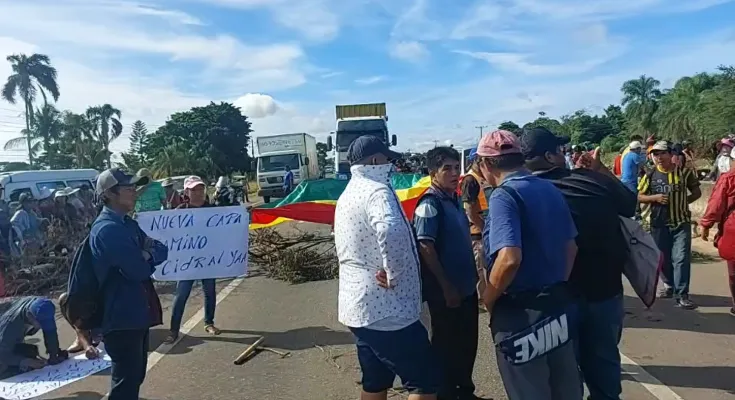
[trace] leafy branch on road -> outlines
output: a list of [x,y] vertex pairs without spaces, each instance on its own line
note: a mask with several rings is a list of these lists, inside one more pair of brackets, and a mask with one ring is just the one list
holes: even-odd
[[293,283],[302,283],[311,281],[326,280],[337,278],[338,274],[338,265],[334,248],[334,241],[332,237],[297,230],[296,234],[287,236],[273,229],[266,229],[251,231],[249,254],[250,261],[259,266],[268,277]]

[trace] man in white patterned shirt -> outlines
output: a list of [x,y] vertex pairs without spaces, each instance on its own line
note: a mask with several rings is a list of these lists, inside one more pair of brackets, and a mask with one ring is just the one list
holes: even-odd
[[[339,280],[339,321],[350,328],[356,339],[358,357],[362,371],[362,400],[385,400],[397,374],[410,394],[409,400],[435,400],[440,379],[438,366],[431,349],[427,331],[419,320],[421,308],[421,287],[418,255],[412,229],[390,184],[392,165],[388,160],[400,157],[375,136],[370,135],[357,138],[348,149],[348,158],[351,163],[351,180],[338,200],[335,213],[334,231],[336,250],[340,265]],[[387,285],[380,284],[376,276],[385,273]]]

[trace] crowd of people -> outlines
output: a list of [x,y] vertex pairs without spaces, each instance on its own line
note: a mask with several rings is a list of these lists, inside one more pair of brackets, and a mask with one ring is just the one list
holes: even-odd
[[[692,153],[664,141],[642,144],[642,138],[634,137],[621,155],[619,177],[600,162],[600,151],[569,147],[568,140],[540,127],[525,130],[520,138],[502,129],[483,136],[472,153],[469,170],[461,171],[461,155],[452,147],[436,147],[425,155],[431,184],[408,219],[390,183],[395,166],[390,161],[401,156],[371,135],[355,139],[348,151],[352,177],[336,204],[334,238],[340,268],[338,318],[354,334],[362,376],[362,400],[385,399],[397,375],[413,400],[476,400],[473,372],[478,348],[478,321],[482,310],[487,311],[500,375],[510,400],[582,399],[584,382],[592,399],[620,399],[622,391],[619,345],[623,329],[623,269],[629,248],[621,230],[620,218],[645,219],[664,258],[660,298],[670,298],[682,309],[697,308],[689,297],[692,231],[689,204],[702,196],[697,175],[690,166]],[[205,181],[196,176],[186,177],[180,194],[169,179],[156,183],[145,168],[130,176],[116,167],[99,174],[93,193],[64,189],[53,201],[59,223],[79,223],[73,212],[93,218],[88,238],[76,250],[67,292],[58,301],[62,314],[77,333],[77,340],[66,350],[60,349],[52,301],[42,297],[16,298],[0,310],[0,377],[64,361],[70,353],[83,352],[91,359],[99,356],[96,346],[102,341],[112,360],[110,400],[137,399],[146,371],[149,327],[163,324],[162,308],[150,277],[155,267],[167,258],[167,247],[143,233],[133,215],[156,210],[234,205],[241,201],[225,177],[219,179],[211,202]],[[711,227],[720,224],[715,240],[728,265],[735,310],[735,219],[729,216],[735,207],[735,142],[723,140],[721,152],[729,163],[718,160],[717,184],[701,223],[703,239],[708,240]],[[194,281],[180,281],[177,287],[166,343],[176,343],[184,310]],[[202,280],[205,297],[205,332],[220,335],[214,321],[216,301],[215,280]],[[40,204],[24,199],[13,219],[43,218]],[[49,359],[40,358],[36,347],[26,345],[22,338],[42,330]],[[424,302],[432,319],[428,330],[419,319]]]
[[[478,400],[472,378],[478,343],[479,309],[487,310],[500,374],[510,400],[582,399],[584,382],[592,399],[621,399],[621,363],[618,347],[623,329],[623,267],[628,258],[628,244],[621,227],[621,218],[645,218],[664,259],[660,298],[672,298],[681,309],[697,308],[688,296],[691,265],[691,215],[688,205],[702,196],[696,173],[689,166],[692,154],[686,145],[680,149],[665,141],[649,142],[645,151],[640,137],[632,137],[623,156],[621,179],[602,164],[600,151],[567,145],[569,141],[541,127],[524,130],[520,138],[502,129],[483,136],[473,154],[469,171],[460,171],[460,154],[451,147],[436,147],[425,155],[432,185],[418,202],[412,219],[408,219],[390,186],[391,160],[399,156],[371,136],[359,138],[348,149],[352,178],[337,203],[334,228],[335,243],[340,266],[339,320],[354,333],[362,376],[362,400],[385,399],[397,374],[413,399]],[[702,221],[704,238],[711,224],[735,202],[735,197],[712,207],[711,217]],[[720,199],[735,195],[735,178],[721,179]],[[419,319],[424,301],[431,317],[430,335]],[[729,240],[735,242],[735,219],[729,221]],[[731,249],[732,262],[735,266],[735,249]]]
[[[44,187],[40,191],[37,199],[31,193],[25,192],[20,195],[17,202],[2,205],[2,210],[8,210],[13,212],[0,212],[0,251],[6,259],[16,258],[27,252],[37,252],[45,248],[51,230],[56,230],[59,237],[66,237],[68,233],[82,230],[96,215],[92,191],[90,186],[84,185],[76,188],[49,189]],[[62,243],[63,248],[74,243]]]
[[[83,352],[89,360],[99,357],[98,345],[103,341],[112,363],[110,400],[139,399],[139,388],[145,377],[148,349],[148,328],[163,324],[162,310],[151,276],[155,267],[166,260],[168,247],[144,234],[134,218],[137,213],[162,210],[239,205],[243,198],[242,185],[232,184],[224,177],[218,178],[211,201],[205,180],[197,176],[188,176],[183,183],[183,192],[176,191],[172,180],[155,181],[148,170],[142,169],[130,176],[116,167],[101,173],[96,179],[94,194],[79,196],[86,208],[80,210],[70,197],[81,191],[66,189],[57,192],[52,203],[58,208],[52,216],[76,229],[88,229],[89,236],[76,247],[66,292],[59,297],[59,307],[62,315],[77,333],[75,341],[65,350],[60,347],[57,331],[54,302],[48,298],[32,296],[18,297],[0,303],[0,378],[62,362],[71,354]],[[171,345],[178,340],[182,318],[194,281],[179,281],[169,324],[170,333],[165,341]],[[205,279],[201,281],[205,297],[205,331],[213,336],[221,333],[214,323],[216,302],[215,279]],[[41,220],[45,217],[44,198],[37,202],[21,196],[20,207],[13,220]],[[42,358],[37,347],[23,342],[25,338],[41,330],[48,357]],[[40,241],[44,237],[37,233],[23,237]],[[24,239],[26,248],[36,242]]]

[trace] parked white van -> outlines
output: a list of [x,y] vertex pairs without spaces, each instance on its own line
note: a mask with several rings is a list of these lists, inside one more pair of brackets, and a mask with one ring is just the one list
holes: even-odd
[[66,187],[77,188],[86,185],[94,189],[94,181],[99,172],[93,169],[69,169],[65,170],[50,170],[28,171],[20,171],[0,173],[0,198],[6,202],[18,201],[19,196],[25,192],[31,193],[34,198],[39,198],[41,191],[45,188],[51,190],[62,189]]

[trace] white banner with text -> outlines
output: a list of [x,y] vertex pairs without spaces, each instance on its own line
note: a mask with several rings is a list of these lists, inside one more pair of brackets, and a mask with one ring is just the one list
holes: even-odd
[[247,274],[249,214],[244,206],[231,206],[229,207],[210,207],[144,212],[137,215],[137,221],[145,233],[152,238],[160,241],[168,247],[168,259],[157,267],[153,278],[160,281],[175,281],[238,277]]

